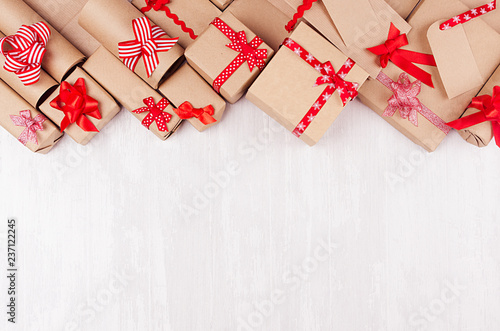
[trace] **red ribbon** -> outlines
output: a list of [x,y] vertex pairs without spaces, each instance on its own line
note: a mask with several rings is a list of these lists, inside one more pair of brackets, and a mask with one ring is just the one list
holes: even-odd
[[158,52],[165,52],[171,49],[177,42],[179,38],[167,38],[167,34],[157,26],[152,26],[149,20],[145,16],[132,21],[134,32],[136,39],[131,41],[121,42],[118,44],[119,50],[119,56],[130,70],[134,71],[137,64],[140,58],[143,57],[148,77],[150,77],[159,64]]
[[187,27],[185,22],[179,19],[179,18],[176,14],[172,13],[167,5],[170,3],[170,0],[145,0],[146,6],[141,9],[141,12],[145,13],[153,9],[156,11],[164,11],[167,17],[173,20],[176,25],[180,26],[183,32],[188,33],[191,39],[196,40],[197,36],[192,29]]
[[432,66],[436,66],[435,58],[432,55],[400,49],[400,48],[409,44],[406,34],[401,34],[399,29],[396,28],[392,22],[391,25],[387,41],[383,44],[367,49],[376,55],[380,55],[380,63],[383,68],[387,67],[389,60],[401,69],[430,87],[434,87],[431,75],[414,64],[414,63]]
[[169,104],[168,100],[164,98],[156,105],[153,97],[149,97],[143,100],[147,107],[143,107],[135,110],[132,112],[138,114],[145,112],[149,112],[142,122],[145,127],[149,129],[152,123],[156,122],[158,129],[163,132],[168,132],[167,123],[169,123],[172,117],[173,116],[163,111]]
[[9,115],[14,125],[19,126],[26,127],[17,139],[25,146],[29,140],[30,141],[38,145],[38,141],[36,131],[44,131],[43,124],[46,119],[43,115],[39,114],[32,119],[30,110],[24,110],[19,112],[20,116],[14,115]]
[[475,18],[479,17],[488,13],[496,9],[496,0],[494,0],[487,4],[477,7],[466,12],[456,16],[446,21],[440,25],[440,30],[447,30],[452,28],[456,26],[467,22]]
[[227,38],[231,40],[231,44],[225,45],[239,53],[237,57],[233,60],[213,82],[213,87],[216,92],[219,93],[222,86],[233,73],[246,61],[251,72],[255,66],[260,70],[264,68],[267,57],[267,50],[257,48],[264,42],[261,38],[257,36],[249,43],[247,41],[246,34],[243,30],[237,33],[232,29],[223,21],[219,18],[216,18],[210,23],[220,30]]
[[312,6],[317,0],[303,0],[303,4],[299,6],[291,21],[289,21],[285,28],[288,32],[291,32],[294,28],[297,23],[298,19],[302,18],[305,12],[305,11],[309,10]]
[[[50,37],[51,33],[50,29],[45,22],[40,22],[29,26],[23,25],[15,35],[5,37],[0,40],[0,49],[6,60],[4,65],[4,69],[17,75],[23,84],[27,86],[39,82],[41,71],[41,63],[46,51],[45,48]],[[11,46],[12,50],[4,50],[5,43]]]
[[217,121],[213,116],[215,111],[212,105],[209,105],[203,108],[199,109],[193,107],[191,103],[185,102],[180,105],[178,109],[174,109],[174,112],[182,119],[197,118],[202,124],[207,125],[213,123]]
[[485,95],[473,98],[469,108],[473,108],[481,111],[459,119],[458,119],[447,124],[451,127],[460,130],[485,122],[490,121],[492,124],[493,134],[495,138],[497,146],[500,147],[500,86],[495,86],[493,90],[492,96]]

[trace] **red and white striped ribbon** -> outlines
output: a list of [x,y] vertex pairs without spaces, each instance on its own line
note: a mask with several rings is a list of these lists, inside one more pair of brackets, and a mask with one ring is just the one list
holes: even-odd
[[452,28],[456,26],[467,22],[475,18],[479,17],[488,13],[496,9],[497,8],[496,1],[497,0],[493,0],[493,1],[484,5],[477,7],[466,12],[456,16],[448,20],[440,25],[440,30],[447,30]]

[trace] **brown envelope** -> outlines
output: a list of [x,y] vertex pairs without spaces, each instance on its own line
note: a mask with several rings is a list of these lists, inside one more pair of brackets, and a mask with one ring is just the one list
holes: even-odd
[[233,0],[211,0],[211,2],[217,6],[220,10],[224,10],[225,9],[230,5]]

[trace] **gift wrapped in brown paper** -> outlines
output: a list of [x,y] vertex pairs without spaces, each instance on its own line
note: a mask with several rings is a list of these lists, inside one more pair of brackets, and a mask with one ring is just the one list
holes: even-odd
[[132,0],[132,4],[139,9],[153,22],[169,35],[179,37],[178,44],[185,48],[191,44],[195,40],[197,36],[205,30],[213,19],[222,13],[217,7],[207,0],[192,0],[188,1],[182,0],[173,0],[168,3],[160,3],[160,0]]
[[186,63],[160,85],[159,90],[168,100],[170,100],[177,109],[175,111],[180,117],[185,119],[199,131],[202,132],[210,127],[219,123],[226,107],[226,102],[216,93],[213,90],[201,76]]
[[368,73],[350,59],[304,23],[300,23],[278,52],[271,62],[250,88],[245,97],[302,140],[311,146],[318,142],[349,101],[356,96],[358,87],[363,84],[368,77]]
[[233,0],[211,0],[211,2],[217,6],[220,10],[224,10],[230,5]]
[[[90,0],[82,10],[79,19],[80,25],[85,29],[109,51],[117,58],[122,60],[124,65],[134,72],[152,87],[156,89],[167,74],[174,71],[182,61],[183,49],[176,42],[177,38],[171,38],[160,29],[155,27],[142,13],[126,0],[109,0],[105,1],[95,0]],[[151,43],[155,45],[151,51]]]
[[[168,105],[163,109],[160,107],[152,107],[152,110],[142,109],[146,106],[143,102],[151,97],[156,104],[162,102],[162,96],[122,64],[121,61],[103,47],[100,47],[85,63],[83,68],[121,104],[146,126],[150,131],[163,140],[167,139],[178,127],[182,121],[175,113],[172,106]],[[160,123],[164,123],[163,120],[167,122],[165,127],[160,127]]]
[[0,79],[0,125],[23,144],[33,152],[44,154],[48,153],[56,143],[60,140],[63,135],[55,125],[42,114],[29,104],[20,96]]
[[[54,28],[47,24],[48,29],[50,29],[50,36],[46,45],[46,51],[41,64],[43,69],[57,81],[61,82],[67,73],[79,63],[84,60],[84,55],[79,51]],[[0,29],[6,36],[15,35],[23,25],[29,26],[44,21],[40,16],[23,1],[15,0],[0,0]]]
[[220,17],[215,19],[207,29],[186,50],[185,55],[188,62],[205,80],[213,86],[215,91],[220,93],[229,103],[234,103],[240,99],[274,53],[272,49],[227,10]]
[[416,8],[420,0],[385,0],[401,17],[406,18],[410,15],[412,11]]
[[84,146],[115,117],[121,109],[115,101],[91,76],[82,69],[78,67],[65,79],[60,88],[53,92],[51,96],[40,106],[40,110],[55,123],[76,142]]

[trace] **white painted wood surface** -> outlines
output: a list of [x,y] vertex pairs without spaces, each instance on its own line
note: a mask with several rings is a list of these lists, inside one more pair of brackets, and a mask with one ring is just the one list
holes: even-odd
[[[0,277],[2,330],[289,330],[500,330],[500,252],[499,248],[500,152],[493,143],[483,150],[467,144],[453,132],[434,154],[426,153],[357,101],[350,104],[316,147],[309,148],[246,100],[228,108],[221,124],[201,134],[185,123],[174,136],[164,143],[150,134],[127,111],[123,111],[84,149],[66,136],[48,156],[32,155],[2,129],[0,133],[1,269],[6,270],[6,217],[15,217],[18,223],[19,289],[18,323],[14,326],[6,323],[7,278]],[[195,210],[189,217],[185,209]]]

